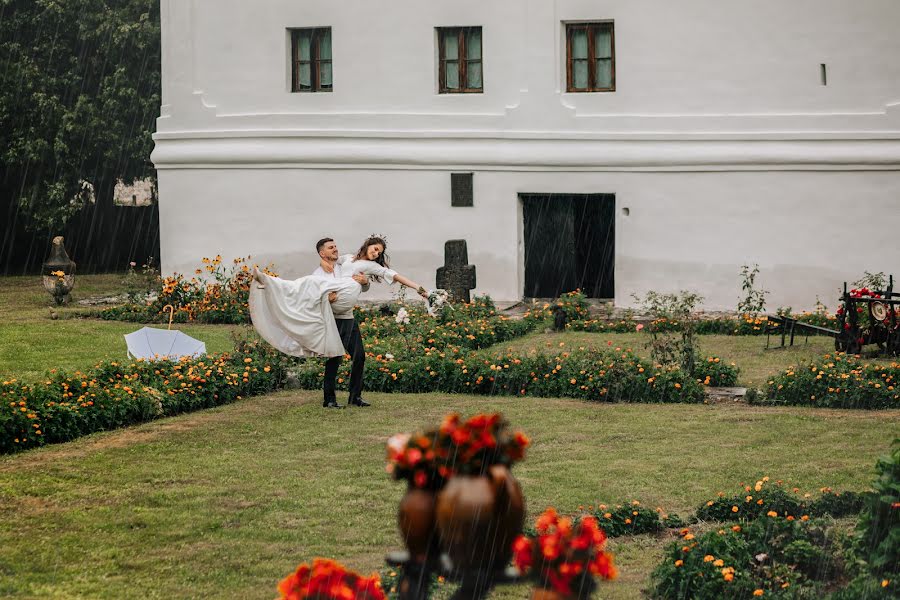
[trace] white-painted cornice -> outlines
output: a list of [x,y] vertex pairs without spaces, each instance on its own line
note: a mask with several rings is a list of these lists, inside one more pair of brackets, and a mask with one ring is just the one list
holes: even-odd
[[158,169],[221,168],[321,168],[525,170],[625,170],[648,171],[765,170],[900,170],[900,132],[849,134],[796,134],[788,133],[671,135],[659,134],[571,134],[523,132],[496,133],[398,132],[298,132],[278,131],[202,132],[168,132],[155,135],[156,145],[151,158]]

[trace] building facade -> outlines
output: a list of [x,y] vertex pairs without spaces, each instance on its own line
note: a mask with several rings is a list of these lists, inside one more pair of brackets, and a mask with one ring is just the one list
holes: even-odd
[[[740,265],[758,263],[771,306],[811,307],[818,296],[833,309],[840,284],[869,272],[900,270],[900,3],[895,0],[760,0],[749,4],[716,0],[430,0],[162,0],[163,100],[152,158],[158,170],[163,270],[190,273],[204,255],[247,256],[288,276],[304,275],[316,267],[315,240],[329,234],[349,253],[371,232],[386,234],[395,269],[432,286],[448,239],[465,239],[478,276],[476,290],[500,300],[547,296],[576,287],[629,306],[635,293],[689,289],[702,293],[709,309],[734,308],[740,294]],[[370,298],[390,297],[390,288],[374,286]]]

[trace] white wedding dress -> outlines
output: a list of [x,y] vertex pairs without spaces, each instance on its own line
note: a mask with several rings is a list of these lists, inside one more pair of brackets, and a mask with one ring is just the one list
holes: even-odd
[[[351,276],[357,273],[380,277],[388,283],[392,283],[397,272],[368,260],[353,260],[353,254],[341,256],[338,263],[341,267],[341,277],[306,276],[292,281],[259,273],[263,283],[251,282],[249,301],[250,314],[253,325],[262,338],[274,347],[288,355],[301,357],[314,356],[334,357],[345,355],[345,350],[337,329],[334,314],[351,314],[362,288]],[[333,304],[328,301],[329,292],[337,292],[337,299]]]

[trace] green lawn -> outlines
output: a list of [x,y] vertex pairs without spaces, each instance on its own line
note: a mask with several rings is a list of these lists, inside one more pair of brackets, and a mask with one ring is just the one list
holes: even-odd
[[[869,486],[876,457],[886,452],[900,425],[900,411],[867,412],[723,405],[615,405],[556,399],[367,394],[373,408],[323,412],[319,392],[283,392],[0,459],[0,597],[98,598],[273,598],[275,584],[299,563],[317,556],[335,557],[364,572],[380,568],[386,551],[399,547],[395,511],[405,486],[390,480],[384,470],[384,444],[389,435],[433,425],[449,410],[471,413],[499,409],[534,441],[525,461],[514,468],[526,494],[531,519],[550,504],[567,513],[582,505],[634,500],[686,515],[718,491],[733,492],[739,483],[768,475],[813,492],[821,487],[861,490]],[[35,278],[0,278],[0,377],[37,378],[50,367],[85,368],[106,357],[124,357],[122,334],[137,327],[124,323],[49,318],[49,300]],[[763,352],[764,338],[701,337],[704,354],[716,354],[743,367],[742,382],[757,385],[786,366],[829,350],[831,339],[811,338],[809,347]],[[642,536],[610,542],[621,570],[621,580],[601,587],[603,598],[639,598],[667,537]],[[555,352],[585,346],[617,345],[645,353],[640,334],[534,334],[482,352],[497,353],[509,348]],[[187,326],[179,328],[207,342],[210,352],[230,348],[230,327]],[[81,276],[75,297],[116,292],[119,276]],[[521,587],[496,591],[494,598],[525,598],[528,591]]]
[[[0,378],[7,379],[14,377],[26,381],[37,380],[50,368],[71,370],[89,368],[103,359],[122,360],[126,358],[126,347],[123,335],[141,328],[139,324],[94,320],[63,318],[71,314],[85,309],[76,305],[78,299],[96,295],[112,295],[118,292],[121,275],[87,275],[77,276],[72,305],[57,308],[48,294],[43,290],[38,277],[12,277],[0,278]],[[239,331],[241,327],[198,325],[174,325],[181,331],[206,343],[208,352],[221,352],[232,349],[231,331]],[[51,307],[61,318],[51,320]]]
[[[426,395],[372,395],[373,408],[323,412],[317,392],[286,392],[0,459],[0,596],[74,598],[84,597],[149,598],[201,597],[272,598],[274,584],[299,562],[317,556],[335,557],[365,572],[380,568],[385,552],[400,545],[394,515],[405,486],[391,481],[384,471],[384,443],[389,435],[434,424],[448,411],[502,410],[514,424],[532,436],[533,448],[515,471],[525,490],[531,519],[549,504],[569,512],[581,505],[634,499],[684,514],[719,491],[734,492],[737,484],[767,475],[811,491],[826,485],[839,489],[866,489],[876,456],[886,451],[900,421],[900,412],[864,412],[712,406],[596,404],[565,400]],[[623,573],[620,581],[604,587],[604,598],[638,598],[665,539],[645,537],[613,543]],[[496,598],[522,598],[522,589],[497,592]]]

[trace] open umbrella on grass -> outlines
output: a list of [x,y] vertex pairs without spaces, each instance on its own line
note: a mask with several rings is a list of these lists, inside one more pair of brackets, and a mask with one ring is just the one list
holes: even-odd
[[131,358],[156,360],[161,359],[177,360],[183,357],[196,357],[206,353],[205,343],[176,330],[171,330],[172,319],[170,317],[169,328],[165,330],[149,327],[124,335],[130,359]]

